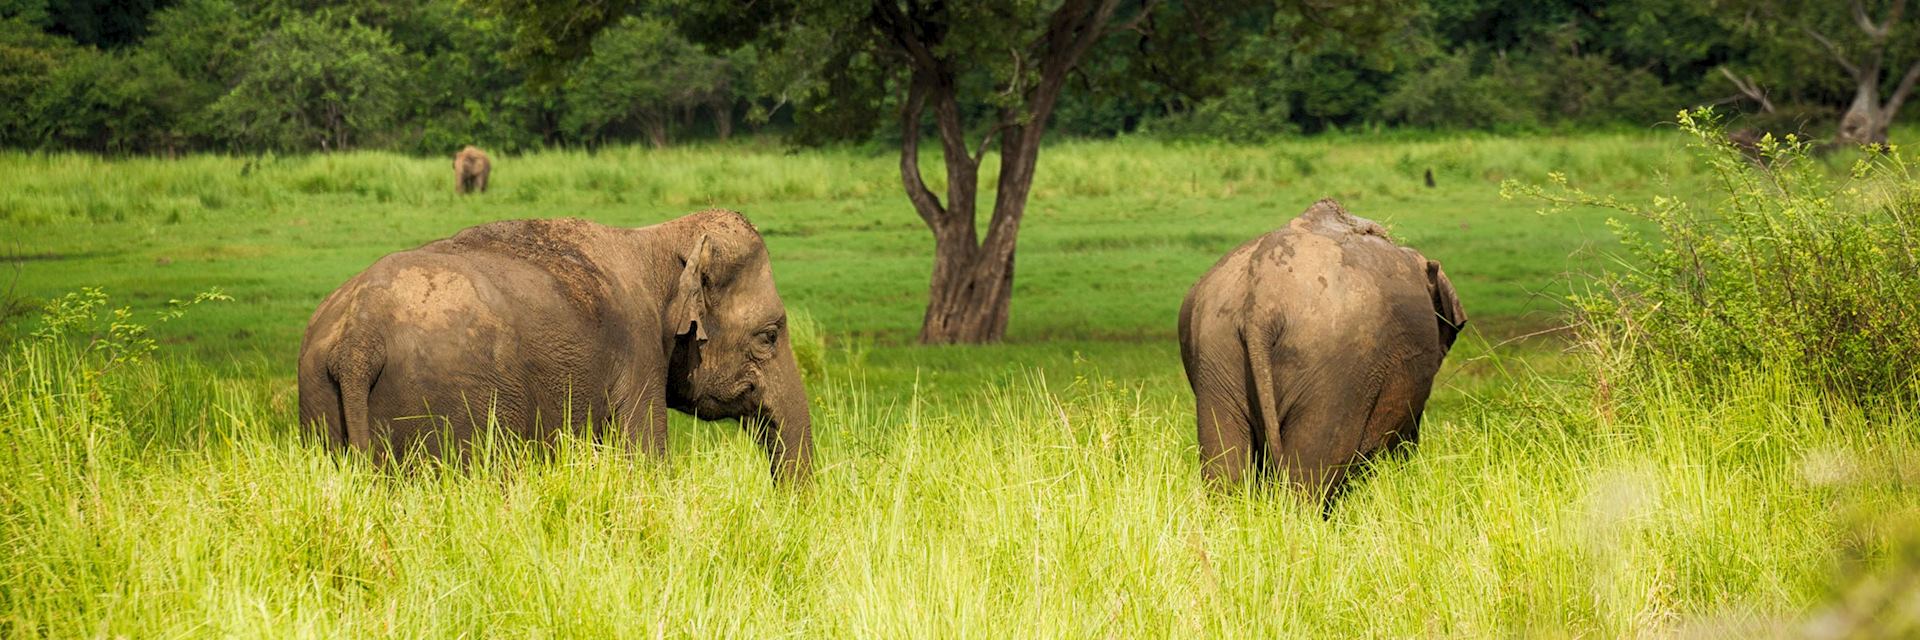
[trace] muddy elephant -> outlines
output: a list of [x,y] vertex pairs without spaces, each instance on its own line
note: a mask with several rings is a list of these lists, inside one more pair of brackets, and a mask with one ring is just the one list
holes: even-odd
[[485,152],[469,144],[456,154],[453,164],[456,175],[456,193],[463,194],[486,191],[490,174],[490,160]]
[[744,216],[731,211],[703,211],[652,226],[618,229],[578,219],[502,221],[469,228],[449,238],[383,257],[323,300],[309,322],[297,364],[301,422],[323,442],[371,454],[382,462],[421,451],[432,456],[458,451],[493,420],[500,430],[549,442],[563,430],[616,438],[662,456],[667,446],[667,408],[709,419],[738,418],[766,453],[777,480],[804,479],[811,471],[812,444],[807,394],[789,342],[786,317],[762,238]]
[[1181,308],[1178,329],[1184,367],[1196,400],[1197,427],[1204,477],[1215,488],[1237,486],[1249,477],[1284,478],[1329,508],[1354,463],[1399,444],[1417,442],[1420,418],[1438,368],[1467,319],[1450,281],[1437,263],[1391,241],[1379,224],[1351,215],[1334,200],[1320,200],[1286,226],[1245,243],[1222,258],[1194,285]]

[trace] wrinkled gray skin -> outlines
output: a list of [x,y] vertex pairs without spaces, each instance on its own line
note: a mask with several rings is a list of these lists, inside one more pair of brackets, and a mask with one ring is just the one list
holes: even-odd
[[1437,370],[1467,317],[1439,264],[1391,242],[1378,224],[1352,216],[1331,199],[1318,202],[1286,226],[1242,245],[1220,260],[1191,290],[1181,309],[1179,332],[1184,366],[1194,393],[1204,476],[1215,488],[1237,486],[1250,476],[1284,477],[1329,508],[1353,463],[1400,443],[1417,441],[1420,417]]
[[583,430],[602,437],[615,430],[650,454],[665,455],[668,407],[709,419],[739,418],[769,456],[776,480],[803,479],[810,474],[812,446],[806,391],[790,346],[785,314],[761,236],[740,213],[707,211],[633,230],[573,219],[504,221],[469,228],[448,239],[383,257],[325,299],[310,320],[299,358],[300,419],[323,440],[387,459],[418,447],[435,456],[460,448],[486,426],[490,410],[501,427],[528,438],[550,441],[564,429]]

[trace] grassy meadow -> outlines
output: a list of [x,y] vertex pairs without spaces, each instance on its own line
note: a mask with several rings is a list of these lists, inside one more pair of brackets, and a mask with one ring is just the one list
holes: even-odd
[[[372,153],[269,158],[104,159],[80,155],[0,154],[0,305],[12,310],[0,386],[0,635],[68,637],[322,636],[327,637],[1199,637],[1750,636],[1851,629],[1865,601],[1918,552],[1920,440],[1912,407],[1857,405],[1800,385],[1790,371],[1760,370],[1709,389],[1685,381],[1612,389],[1558,333],[1562,300],[1597,271],[1623,268],[1604,211],[1541,214],[1537,203],[1502,199],[1502,180],[1543,181],[1554,171],[1590,191],[1637,199],[1704,193],[1705,175],[1676,134],[1660,131],[1551,137],[1322,138],[1246,147],[1137,141],[1059,142],[1044,150],[1020,244],[1009,340],[1000,346],[927,348],[908,345],[921,316],[932,240],[901,195],[891,152],[791,150],[769,144],[537,153],[496,159],[491,193],[456,199],[448,161]],[[375,259],[496,218],[569,216],[640,226],[713,205],[745,211],[767,238],[788,307],[805,314],[817,452],[817,485],[800,496],[769,486],[762,457],[736,426],[675,417],[667,464],[578,440],[547,453],[499,442],[462,469],[430,464],[386,474],[297,438],[292,362],[307,316],[323,295]],[[1330,195],[1445,265],[1473,322],[1441,372],[1416,454],[1376,464],[1329,517],[1281,492],[1211,495],[1200,487],[1191,405],[1172,334],[1184,292],[1223,252]],[[158,347],[151,360],[100,372],[74,343],[28,339],[40,301],[95,285],[144,322],[167,302],[216,286],[233,297],[151,325]]]

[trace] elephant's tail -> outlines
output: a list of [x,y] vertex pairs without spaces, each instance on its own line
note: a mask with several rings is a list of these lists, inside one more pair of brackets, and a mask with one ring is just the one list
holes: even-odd
[[1280,443],[1281,422],[1284,409],[1280,406],[1276,392],[1272,346],[1275,340],[1274,330],[1259,323],[1252,323],[1243,330],[1243,339],[1246,346],[1249,372],[1252,376],[1255,395],[1254,408],[1259,417],[1262,440],[1267,448],[1275,447]]
[[371,453],[373,447],[369,411],[369,394],[384,364],[384,345],[382,341],[361,331],[349,329],[348,334],[334,349],[328,365],[329,374],[337,386],[348,445],[364,453]]

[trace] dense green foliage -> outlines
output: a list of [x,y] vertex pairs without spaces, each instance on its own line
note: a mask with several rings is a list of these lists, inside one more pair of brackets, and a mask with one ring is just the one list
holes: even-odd
[[564,124],[572,134],[595,142],[619,138],[620,131],[637,127],[654,146],[667,146],[670,127],[681,114],[708,105],[716,105],[715,122],[728,122],[732,119],[726,60],[706,53],[674,32],[666,22],[629,17],[596,38],[592,52],[571,75],[567,85]]
[[[803,24],[756,41],[745,38],[798,1],[707,5],[689,2],[340,2],[200,0],[126,3],[19,0],[0,3],[0,146],[142,153],[373,148],[440,154],[472,142],[494,149],[725,136],[737,124],[774,124],[804,142],[891,136],[899,99],[897,63],[854,53],[861,3],[820,5],[847,14],[846,29]],[[1501,130],[1653,124],[1678,108],[1733,100],[1757,110],[1725,73],[1751,82],[1772,99],[1752,123],[1773,130],[1831,131],[1856,90],[1841,61],[1875,65],[1880,95],[1889,98],[1906,66],[1920,59],[1912,44],[1919,10],[1892,26],[1884,47],[1864,40],[1843,3],[1697,2],[1677,0],[1404,2],[1383,0],[1320,10],[1317,3],[1157,3],[1148,18],[1100,42],[1079,66],[1054,116],[1053,130],[1075,136],[1147,131],[1162,136],[1252,141],[1300,133],[1384,126]],[[1016,72],[1033,73],[1002,47],[984,47],[960,77],[967,112],[978,115],[1003,106],[999,84]],[[1014,37],[992,14],[961,11],[955,32]],[[1835,43],[1833,53],[1795,25],[1805,24]],[[1885,15],[1884,2],[1865,2],[1872,16]]]
[[1750,156],[1725,140],[1711,111],[1681,113],[1680,127],[1691,135],[1703,162],[1712,168],[1711,191],[1701,197],[1656,196],[1647,204],[1596,195],[1568,186],[1564,175],[1555,175],[1553,189],[1516,186],[1511,189],[1545,199],[1557,206],[1586,205],[1614,208],[1653,223],[1651,234],[1623,227],[1620,231],[1641,266],[1601,280],[1594,290],[1577,298],[1585,340],[1615,365],[1642,376],[1650,372],[1689,371],[1708,381],[1734,371],[1776,364],[1811,375],[1812,381],[1860,398],[1920,393],[1920,244],[1920,181],[1899,149],[1859,159],[1848,179],[1835,179],[1830,168],[1807,157],[1807,143],[1791,138],[1762,140]]
[[[1496,194],[1503,178],[1539,183],[1557,172],[1592,192],[1710,202],[1719,170],[1683,153],[1673,133],[1529,138],[1450,137],[1410,142],[1321,138],[1251,147],[1103,141],[1050,146],[1021,263],[1022,287],[1009,344],[962,348],[899,347],[918,319],[926,238],[900,208],[889,161],[842,150],[796,153],[742,146],[529,153],[487,194],[455,200],[446,190],[444,161],[370,152],[279,158],[104,159],[80,154],[0,154],[0,235],[35,239],[17,266],[20,296],[54,304],[47,319],[19,318],[0,363],[0,635],[1003,637],[1653,636],[1756,637],[1808,629],[1901,633],[1915,628],[1901,589],[1914,579],[1920,445],[1910,404],[1832,394],[1794,360],[1720,369],[1705,394],[1685,371],[1652,372],[1610,390],[1590,384],[1595,361],[1554,341],[1488,342],[1551,321],[1560,274],[1606,268],[1604,212],[1583,208],[1545,216]],[[771,487],[758,450],[735,426],[674,417],[668,461],[640,460],[615,447],[569,438],[550,452],[499,441],[465,464],[381,472],[297,438],[291,360],[304,320],[322,294],[381,254],[499,217],[567,214],[640,225],[718,201],[747,209],[767,238],[794,323],[813,403],[819,466],[813,491],[800,497]],[[1374,466],[1330,518],[1284,494],[1208,495],[1200,485],[1190,403],[1170,329],[1181,293],[1219,254],[1330,193],[1446,265],[1474,319],[1437,383],[1418,452]],[[168,301],[218,285],[232,297],[186,308]],[[96,283],[112,294],[60,295]]]
[[316,16],[291,15],[246,50],[233,89],[211,106],[212,114],[230,128],[237,143],[252,148],[298,148],[351,149],[358,133],[387,131],[399,104],[401,52],[379,32],[352,21],[338,23],[323,13]]

